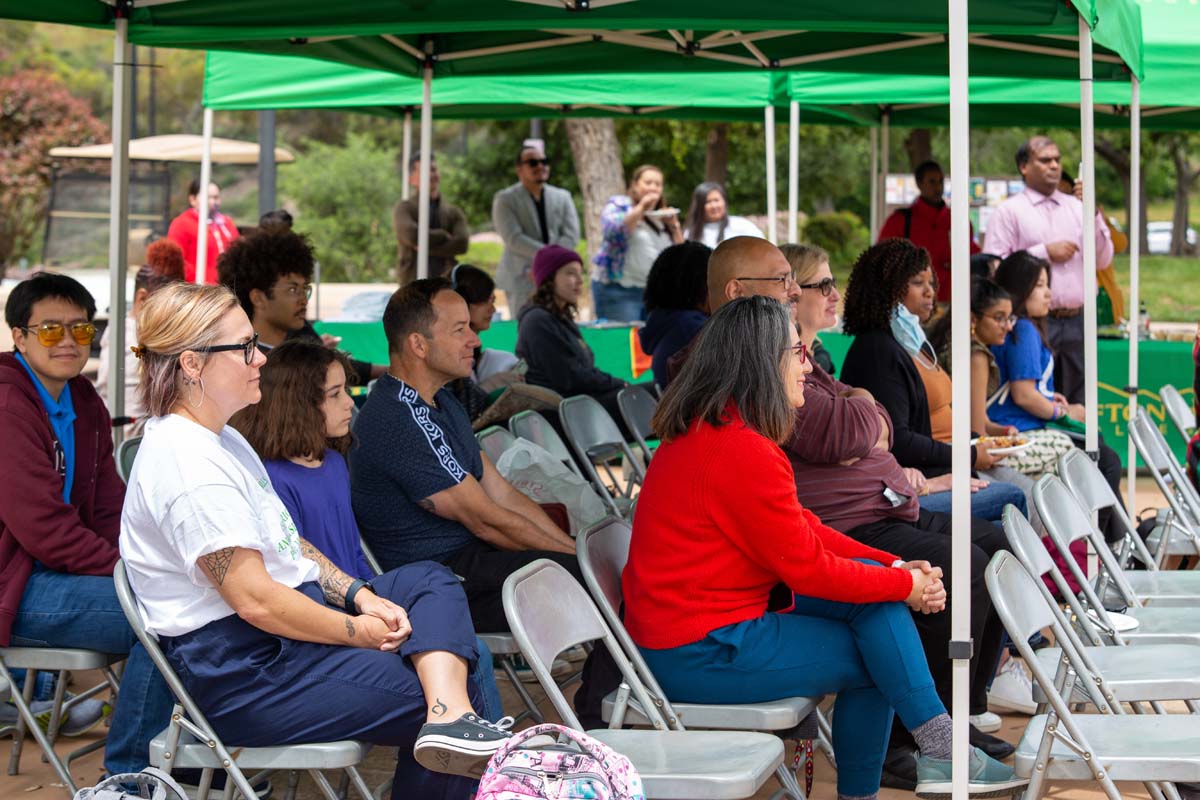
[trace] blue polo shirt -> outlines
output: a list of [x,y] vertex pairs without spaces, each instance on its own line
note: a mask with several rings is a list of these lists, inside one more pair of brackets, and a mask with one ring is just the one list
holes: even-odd
[[361,534],[385,570],[418,560],[445,561],[476,538],[462,523],[437,516],[420,505],[426,498],[457,485],[471,475],[477,480],[483,477],[482,455],[466,411],[448,389],[438,390],[432,406],[424,401],[413,387],[388,374],[379,378],[358,415],[354,428],[357,444],[350,454],[351,497],[353,509]]
[[73,424],[76,418],[69,384],[65,384],[57,401],[52,398],[38,377],[30,367],[20,352],[13,352],[16,358],[24,368],[33,382],[42,404],[48,415],[52,430],[56,439],[56,469],[63,478],[63,501],[69,504],[75,470],[75,434]]

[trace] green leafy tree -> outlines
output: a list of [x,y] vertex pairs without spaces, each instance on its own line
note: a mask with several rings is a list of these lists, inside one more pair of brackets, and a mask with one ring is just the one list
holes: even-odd
[[75,97],[59,79],[49,73],[37,71],[20,71],[0,78],[0,275],[12,261],[32,254],[44,218],[51,172],[50,148],[64,145],[78,145],[102,140],[107,134],[105,126],[93,116],[87,103]]
[[351,133],[341,147],[308,140],[304,144],[295,163],[280,172],[280,194],[293,203],[296,211],[296,228],[310,237],[322,265],[322,280],[359,282],[391,280],[394,270],[396,248],[392,220],[392,209],[400,196],[401,184],[395,168],[395,152],[380,147],[363,135]]

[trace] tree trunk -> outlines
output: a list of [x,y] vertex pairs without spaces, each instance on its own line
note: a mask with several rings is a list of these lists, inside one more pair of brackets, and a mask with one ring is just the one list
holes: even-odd
[[566,127],[584,205],[584,219],[589,255],[594,255],[601,240],[600,214],[609,197],[625,191],[623,169],[614,124],[612,118],[573,118],[566,120]]
[[1174,206],[1172,220],[1173,225],[1170,246],[1170,255],[1179,256],[1187,254],[1189,250],[1186,239],[1191,186],[1194,176],[1189,163],[1187,149],[1182,137],[1177,136],[1172,138],[1170,150],[1175,170]]
[[913,128],[905,139],[904,144],[909,160],[910,169],[913,170],[921,164],[932,159],[931,142],[931,131],[926,128]]
[[715,123],[709,126],[707,137],[705,168],[705,182],[715,182],[725,185],[727,179],[728,169],[729,141],[729,123]]
[[[1130,230],[1131,190],[1131,151],[1124,143],[1097,136],[1096,143],[1096,151],[1117,173],[1121,181],[1124,193],[1125,228],[1128,235],[1133,236],[1134,232]],[[1140,242],[1140,252],[1144,255],[1148,252],[1147,248],[1148,244],[1146,236],[1146,206],[1145,169],[1146,161],[1143,157],[1143,168],[1141,172],[1141,185],[1138,187],[1142,226],[1138,233]]]

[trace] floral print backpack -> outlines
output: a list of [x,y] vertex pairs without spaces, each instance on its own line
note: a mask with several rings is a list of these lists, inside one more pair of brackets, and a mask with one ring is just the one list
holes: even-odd
[[[559,725],[548,723],[534,726],[516,734],[494,755],[481,779],[475,800],[645,800],[641,779],[628,758],[585,734]],[[528,745],[531,739],[548,736],[562,743],[545,746]]]

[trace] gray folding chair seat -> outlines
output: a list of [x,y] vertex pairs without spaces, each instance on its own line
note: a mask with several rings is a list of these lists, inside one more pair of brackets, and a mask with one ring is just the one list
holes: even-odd
[[648,798],[706,798],[716,800],[752,797],[783,762],[784,748],[778,736],[751,732],[670,730],[656,708],[640,678],[585,589],[561,566],[548,560],[539,560],[511,574],[503,586],[504,609],[521,650],[565,725],[581,730],[577,716],[548,672],[554,658],[569,647],[599,640],[609,649],[634,697],[647,712],[654,730],[599,729],[586,732],[629,757],[642,779]]
[[[18,775],[25,733],[31,733],[42,752],[44,761],[51,764],[63,785],[73,793],[79,789],[70,774],[70,764],[76,759],[104,747],[106,739],[102,738],[74,750],[63,759],[56,754],[53,746],[61,723],[71,706],[106,690],[112,690],[114,698],[120,686],[112,667],[128,657],[124,654],[110,654],[75,648],[0,647],[0,683],[9,689],[9,697],[18,710],[18,720],[15,726],[8,768],[8,775]],[[30,710],[38,675],[42,671],[56,672],[58,677],[50,722],[45,732],[36,722]],[[106,681],[69,700],[65,699],[66,671],[80,672],[99,669],[104,675]],[[26,669],[25,682],[21,690],[11,673],[12,669]]]
[[584,477],[566,445],[550,423],[538,411],[526,410],[512,416],[509,421],[509,428],[514,437],[523,438],[538,445],[565,464],[579,477]]
[[[1112,694],[1121,702],[1180,700],[1189,701],[1200,699],[1200,643],[1141,644],[1137,647],[1100,645],[1098,635],[1090,640],[1095,644],[1086,645],[1070,625],[1042,577],[1050,575],[1062,594],[1067,584],[1028,520],[1014,506],[1007,506],[1003,514],[1003,526],[1012,552],[1030,574],[1035,577],[1034,586],[1036,593],[1069,639],[1069,645],[1082,654],[1092,668],[1103,677]],[[1048,672],[1053,673],[1064,657],[1062,646],[1038,650],[1036,656]],[[1041,686],[1035,683],[1033,687],[1034,701],[1040,705],[1047,701]],[[1077,687],[1073,703],[1089,703],[1089,696]],[[1082,610],[1072,596],[1072,608]]]
[[1186,443],[1196,431],[1197,422],[1194,410],[1182,396],[1178,389],[1171,384],[1167,384],[1160,388],[1160,396],[1167,414],[1176,430]]
[[648,384],[634,384],[619,391],[617,397],[618,408],[627,427],[632,433],[644,456],[647,463],[651,460],[653,453],[646,440],[655,438],[652,426],[652,421],[658,402]]
[[[700,729],[785,732],[796,738],[820,739],[815,712],[822,697],[794,697],[759,703],[731,704],[708,704],[673,702],[669,700],[622,623],[618,612],[621,602],[621,575],[627,561],[632,532],[628,523],[609,516],[580,533],[575,541],[580,567],[591,595],[609,627],[644,684],[657,709],[673,730]],[[616,690],[603,699],[601,717],[615,727],[630,723],[644,725],[651,723],[635,698],[626,698],[622,690]],[[802,794],[787,766],[781,766],[778,776],[786,792],[794,792],[795,800],[802,800]],[[832,756],[832,746],[826,750]]]
[[142,436],[139,435],[125,439],[119,444],[115,456],[117,471],[122,480],[127,482],[135,459],[137,451],[142,441]]
[[[117,596],[127,620],[175,697],[176,703],[168,727],[150,741],[150,763],[169,773],[176,768],[198,768],[203,770],[198,796],[207,797],[214,769],[227,771],[230,781],[227,792],[234,788],[248,798],[256,797],[251,785],[253,777],[272,771],[289,770],[307,771],[327,800],[339,800],[339,796],[321,770],[342,770],[364,800],[373,800],[373,794],[357,770],[371,748],[371,744],[352,740],[271,747],[227,747],[208,722],[167,661],[158,643],[157,637],[145,628],[142,615],[129,583],[123,561],[118,561],[114,571]],[[245,770],[253,771],[252,778],[247,780]]]
[[[615,422],[599,402],[587,395],[579,395],[563,399],[559,408],[560,417],[571,444],[592,481],[600,489],[601,498],[611,513],[626,519],[633,501],[635,487],[639,486],[644,478],[643,468],[634,456]],[[609,480],[605,483],[596,468],[599,464]],[[621,462],[622,478],[618,478],[613,470]]]
[[476,433],[476,439],[483,451],[493,463],[497,462],[505,450],[516,442],[516,438],[508,430],[499,426],[490,426]]
[[[1009,551],[997,552],[984,572],[992,603],[1008,633],[1033,673],[1033,680],[1042,686],[1049,704],[1047,713],[1034,716],[1024,732],[1013,764],[1018,775],[1031,778],[1026,794],[1032,800],[1040,799],[1046,780],[1083,780],[1099,782],[1109,799],[1118,800],[1121,796],[1113,781],[1136,781],[1145,783],[1153,798],[1178,795],[1163,782],[1182,781],[1192,782],[1200,778],[1200,718],[1194,715],[1138,716],[1127,714],[1119,703],[1106,700],[1104,682],[1090,670],[1086,659],[1070,645],[1071,637],[1039,595],[1035,580]],[[1048,673],[1028,642],[1030,636],[1048,626],[1062,645],[1064,657],[1055,674]],[[1102,714],[1082,716],[1071,713],[1070,704],[1077,685],[1085,690]]]

